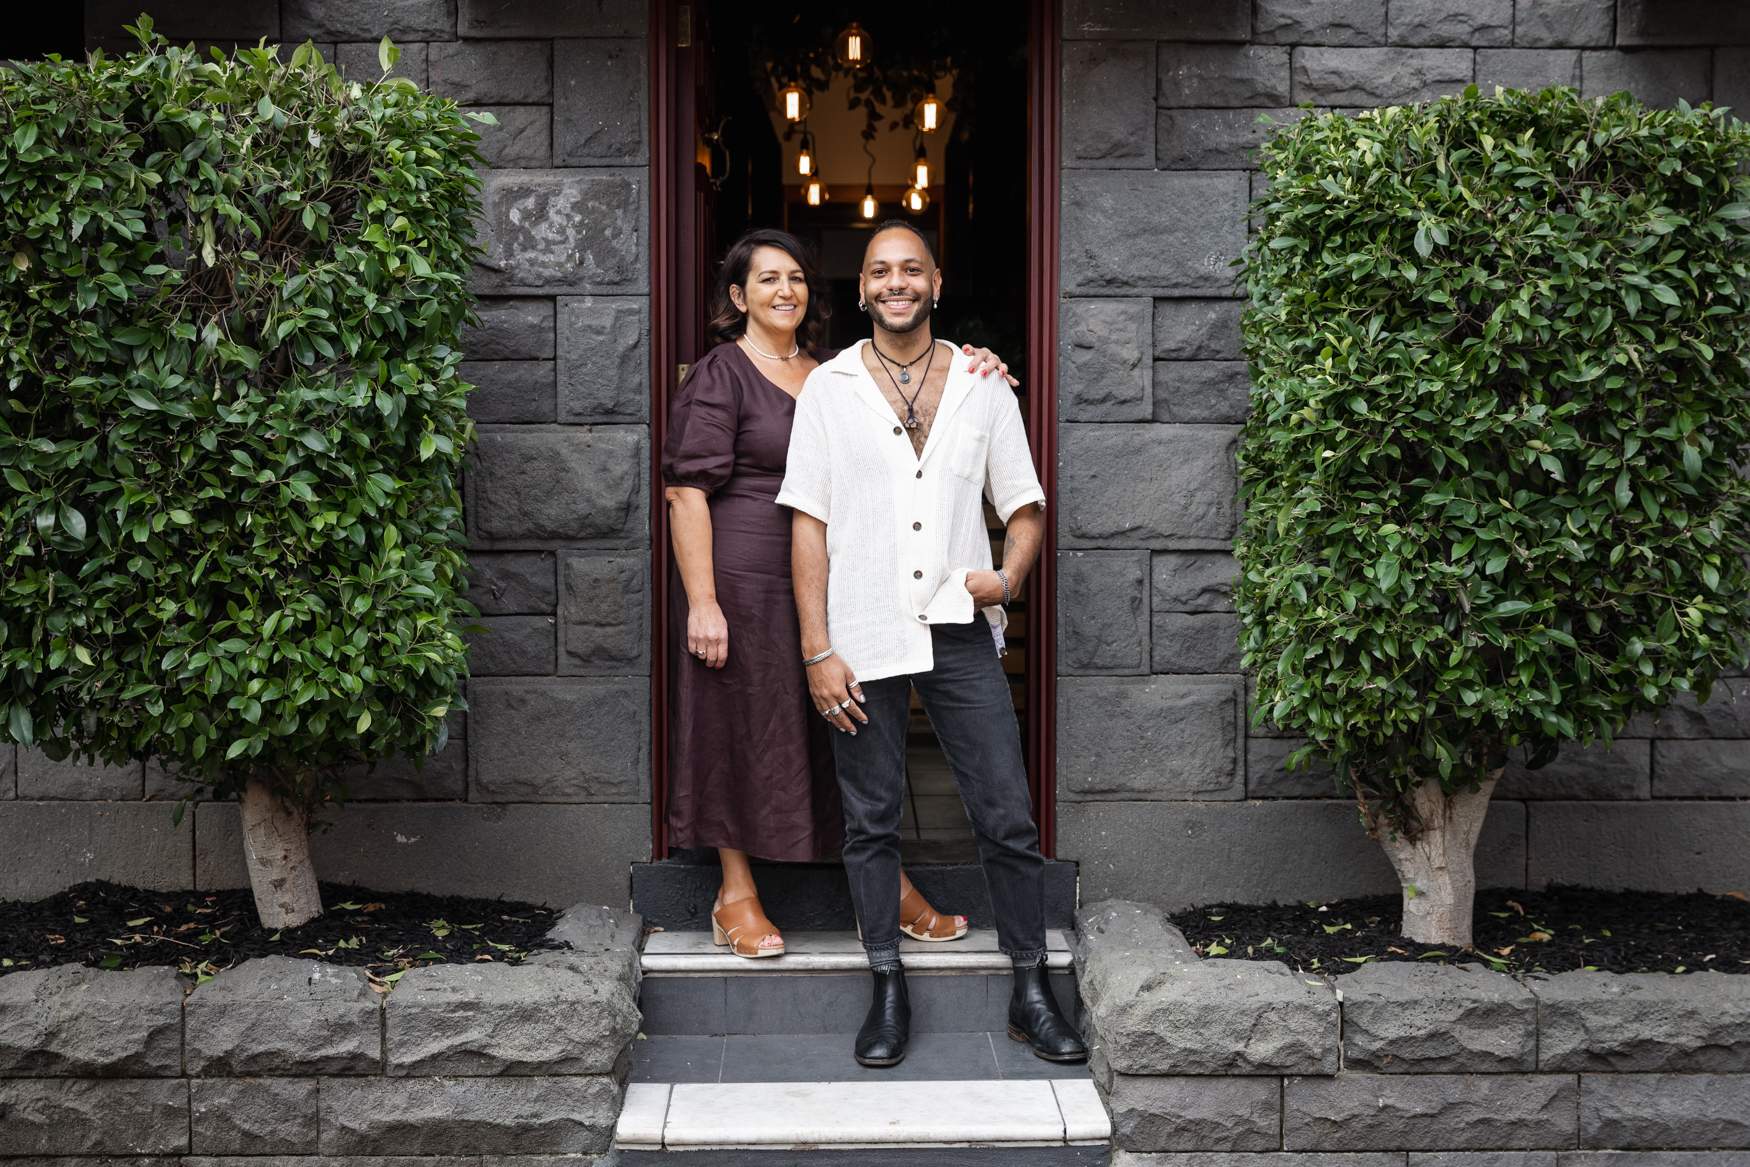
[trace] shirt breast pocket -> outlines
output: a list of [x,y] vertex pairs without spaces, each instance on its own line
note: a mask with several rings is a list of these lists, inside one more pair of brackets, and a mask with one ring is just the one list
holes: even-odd
[[982,485],[985,480],[990,435],[981,431],[968,430],[962,433],[950,451],[949,470],[956,476]]

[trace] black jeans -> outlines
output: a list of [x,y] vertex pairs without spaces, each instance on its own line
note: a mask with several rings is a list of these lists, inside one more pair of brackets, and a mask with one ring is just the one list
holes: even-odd
[[871,965],[882,966],[898,960],[899,831],[903,805],[906,739],[910,691],[915,687],[947,758],[975,834],[995,917],[1000,949],[1021,965],[1034,964],[1044,957],[1043,887],[1044,864],[1032,815],[1020,739],[1009,688],[986,620],[978,615],[970,624],[938,625],[932,629],[934,667],[929,672],[862,682],[868,724],[859,724],[857,735],[834,733],[834,752],[845,817],[844,859],[853,902]]

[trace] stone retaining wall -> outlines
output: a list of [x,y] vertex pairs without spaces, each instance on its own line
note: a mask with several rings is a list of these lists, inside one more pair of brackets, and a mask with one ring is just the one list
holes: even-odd
[[374,989],[361,969],[281,956],[247,960],[192,990],[169,968],[104,971],[72,965],[0,976],[0,1163],[162,1166],[218,1164],[230,1156],[250,1156],[250,1165],[333,1162],[416,1155],[429,1167],[536,1167],[563,1153],[572,1167],[590,1167],[609,1147],[628,1071],[628,1049],[639,1028],[636,917],[582,905],[565,913],[551,934],[571,947],[537,953],[520,965],[435,966],[408,971],[386,995]]
[[1580,972],[1520,980],[1474,967],[1382,962],[1333,978],[1294,973],[1278,962],[1198,958],[1157,907],[1108,900],[1079,912],[1075,959],[1096,1080],[1113,1118],[1114,1167],[1613,1167],[1743,1167],[1750,1162],[1750,976],[1715,973],[1632,975]]

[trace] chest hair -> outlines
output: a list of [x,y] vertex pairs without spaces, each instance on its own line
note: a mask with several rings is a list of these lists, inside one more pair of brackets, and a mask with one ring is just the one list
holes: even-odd
[[894,412],[896,420],[902,424],[908,412],[908,398],[912,403],[910,408],[920,423],[917,428],[905,431],[916,454],[921,457],[938,411],[949,373],[951,354],[938,352],[927,376],[919,383],[923,363],[931,361],[927,354],[923,361],[913,365],[913,382],[909,385],[896,385],[897,374],[890,366],[885,368],[871,346],[864,346],[863,362]]

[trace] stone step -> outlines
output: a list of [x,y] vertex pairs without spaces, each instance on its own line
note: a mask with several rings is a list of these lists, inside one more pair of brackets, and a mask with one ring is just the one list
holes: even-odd
[[[783,929],[851,930],[854,923],[843,866],[837,863],[753,865],[762,903],[771,919]],[[648,925],[674,930],[709,930],[709,911],[721,879],[714,853],[687,852],[686,857],[632,865],[632,905]],[[983,870],[977,863],[908,863],[906,870],[915,884],[939,911],[968,916],[975,928],[994,925]],[[1052,860],[1045,867],[1045,919],[1048,928],[1072,928],[1075,909],[1077,869],[1074,863]]]
[[919,1148],[910,1147],[843,1150],[818,1149],[776,1153],[769,1149],[700,1151],[635,1150],[618,1152],[614,1161],[618,1167],[1108,1167],[1111,1151],[1105,1144],[1055,1146],[1022,1146]]
[[[746,960],[713,945],[709,932],[655,932],[647,938],[642,957],[640,1000],[645,1035],[854,1034],[869,1003],[870,985],[865,957],[854,932],[786,932],[785,956]],[[966,938],[943,945],[901,940],[916,1033],[1003,1031],[1012,979],[1008,958],[996,949],[996,937],[990,929],[974,929]],[[1065,1014],[1074,1022],[1078,1008],[1066,932],[1052,928],[1046,934],[1052,987]]]
[[910,1158],[867,1158],[866,1163],[922,1162],[921,1149],[992,1148],[1012,1152],[1000,1162],[1084,1163],[1104,1160],[1081,1158],[1020,1159],[1013,1154],[1023,1149],[1101,1151],[1111,1136],[1111,1125],[1090,1079],[1074,1079],[911,1080],[723,1083],[630,1083],[615,1134],[615,1146],[624,1156],[647,1151],[688,1154],[738,1152],[763,1155],[762,1163],[789,1162],[773,1154],[867,1151],[905,1154]]

